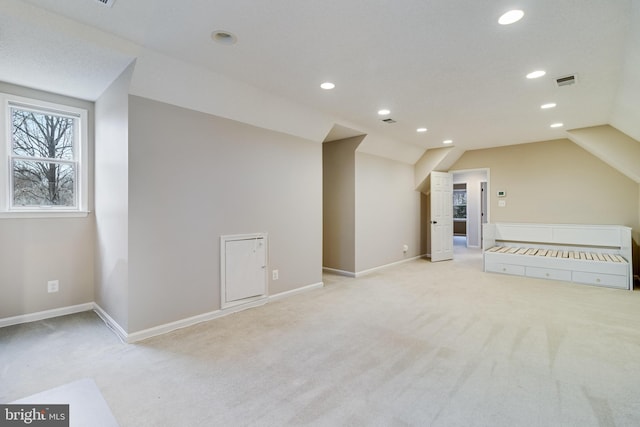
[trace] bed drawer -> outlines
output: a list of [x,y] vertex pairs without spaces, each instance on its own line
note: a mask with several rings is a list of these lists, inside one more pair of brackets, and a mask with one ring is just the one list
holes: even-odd
[[484,269],[488,272],[494,272],[513,275],[517,275],[524,276],[525,274],[525,266],[502,263],[487,262]]
[[594,285],[627,289],[629,285],[627,276],[609,274],[574,271],[572,274],[572,280],[575,282]]
[[553,269],[549,268],[533,267],[526,267],[526,276],[531,277],[548,279],[566,281],[572,281],[572,272],[569,270]]

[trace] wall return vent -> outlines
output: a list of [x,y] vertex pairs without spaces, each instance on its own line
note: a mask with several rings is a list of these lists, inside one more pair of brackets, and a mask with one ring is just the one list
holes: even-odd
[[95,0],[99,3],[110,8],[113,7],[115,0]]
[[573,75],[571,75],[560,77],[556,79],[556,83],[558,87],[567,86],[569,86],[575,84],[577,80],[577,77],[574,73]]

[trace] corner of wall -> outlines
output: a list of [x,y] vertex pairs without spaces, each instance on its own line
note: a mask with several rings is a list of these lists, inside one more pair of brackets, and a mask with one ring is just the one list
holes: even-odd
[[324,143],[322,156],[323,178],[323,267],[341,271],[355,273],[355,152],[366,135],[362,135]]
[[96,223],[95,228],[96,239],[94,292],[96,305],[126,332],[129,316],[128,291],[128,118],[129,88],[135,64],[135,60],[123,72],[105,91],[96,102],[95,127],[95,152],[94,178],[95,194],[94,198]]

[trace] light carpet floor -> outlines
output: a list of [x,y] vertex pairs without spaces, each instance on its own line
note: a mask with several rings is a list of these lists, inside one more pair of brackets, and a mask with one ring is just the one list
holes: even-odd
[[102,395],[92,379],[85,378],[48,390],[11,402],[13,404],[69,404],[69,416],[68,421],[69,427],[119,427]]
[[480,252],[457,247],[455,261],[433,263],[418,259],[356,279],[325,274],[325,287],[132,345],[122,344],[92,312],[0,329],[0,401],[7,402],[83,378],[93,378],[120,426],[493,426],[640,426],[640,293],[550,281],[482,273]]

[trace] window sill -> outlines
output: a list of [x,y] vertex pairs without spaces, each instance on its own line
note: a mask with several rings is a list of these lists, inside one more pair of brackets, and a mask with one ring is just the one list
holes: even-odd
[[0,212],[0,219],[26,219],[49,218],[82,218],[87,217],[90,212],[88,211],[56,211],[44,210],[42,211],[22,211]]

